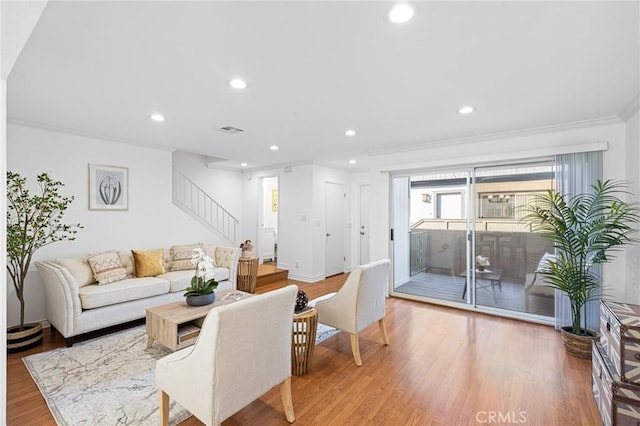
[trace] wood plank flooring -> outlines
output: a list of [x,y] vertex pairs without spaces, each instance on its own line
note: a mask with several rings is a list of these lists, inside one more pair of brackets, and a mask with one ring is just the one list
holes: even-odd
[[[563,350],[560,334],[550,327],[395,298],[388,298],[386,323],[390,346],[381,345],[377,324],[370,327],[360,337],[363,367],[356,367],[351,354],[349,336],[340,332],[315,348],[310,374],[292,377],[293,401],[298,425],[467,425],[488,424],[489,415],[512,419],[501,423],[532,425],[601,425],[591,391],[591,362],[567,356]],[[20,359],[27,353],[8,355],[8,375],[7,421],[10,426],[47,426],[55,424],[44,401]],[[227,425],[287,425],[277,386],[222,424]],[[290,283],[296,284],[312,298],[339,289],[347,275],[339,275],[314,284],[286,281],[266,285],[259,291],[268,291]],[[46,338],[43,346],[30,352],[40,352],[63,346],[65,341],[58,335],[45,332]],[[184,426],[202,425],[193,417],[180,424]]]

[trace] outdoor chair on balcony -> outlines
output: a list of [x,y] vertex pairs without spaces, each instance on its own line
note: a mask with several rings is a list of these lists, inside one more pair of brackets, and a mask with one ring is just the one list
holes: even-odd
[[545,253],[542,257],[534,273],[527,273],[525,281],[525,308],[526,312],[530,312],[530,301],[531,297],[554,297],[555,293],[555,289],[549,283],[541,273],[547,269],[549,262],[555,261],[555,255],[547,253]]

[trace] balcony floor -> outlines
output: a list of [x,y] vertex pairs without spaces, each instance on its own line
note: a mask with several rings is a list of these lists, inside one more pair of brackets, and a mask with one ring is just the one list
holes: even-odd
[[[504,276],[501,280],[501,291],[496,285],[493,291],[490,286],[476,289],[477,305],[493,307],[520,312],[526,312],[534,314],[552,317],[554,316],[554,298],[549,296],[526,295],[523,283],[514,282],[514,279]],[[421,272],[411,277],[410,281],[396,288],[396,292],[429,298],[459,302],[464,302],[462,296],[466,278],[443,273]],[[479,286],[485,286],[490,283],[485,280],[479,280]]]

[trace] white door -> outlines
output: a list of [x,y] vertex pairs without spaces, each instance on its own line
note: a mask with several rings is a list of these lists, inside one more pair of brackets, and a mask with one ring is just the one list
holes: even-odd
[[360,237],[360,260],[359,264],[361,265],[369,263],[370,254],[369,215],[369,193],[370,185],[360,185],[360,227],[359,231]]
[[345,272],[344,271],[345,256],[344,241],[344,216],[345,194],[343,185],[325,182],[325,248],[325,277]]

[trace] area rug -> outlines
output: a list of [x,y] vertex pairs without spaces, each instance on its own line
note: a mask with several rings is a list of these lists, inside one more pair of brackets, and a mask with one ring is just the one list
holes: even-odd
[[[24,363],[38,387],[58,425],[159,425],[158,397],[155,382],[155,365],[157,360],[171,352],[159,343],[146,350],[145,326],[138,326],[121,332],[75,344],[72,348],[61,348],[23,358]],[[175,425],[189,417],[190,413],[173,401],[170,406],[170,424]],[[319,323],[316,344],[334,335],[340,331]]]

